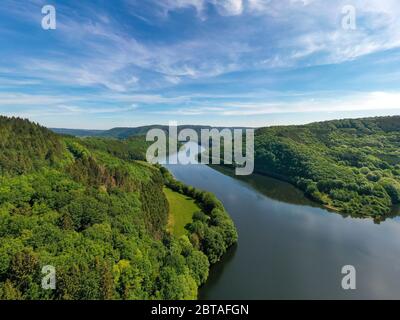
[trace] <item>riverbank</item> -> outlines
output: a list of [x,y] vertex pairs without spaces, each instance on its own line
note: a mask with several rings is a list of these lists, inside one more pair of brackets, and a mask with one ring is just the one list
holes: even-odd
[[228,249],[238,241],[238,233],[232,220],[222,204],[213,193],[197,189],[175,179],[173,175],[164,167],[160,167],[160,171],[163,176],[165,186],[174,192],[193,199],[195,203],[201,210],[193,214],[192,218],[192,222],[185,225],[189,239],[193,247],[203,252],[207,257],[211,264],[218,262]]
[[[330,212],[338,214],[344,217],[350,217],[362,219],[371,219],[378,224],[386,220],[400,215],[399,205],[393,205],[389,213],[385,214],[386,215],[374,216],[358,215],[354,213],[350,213],[342,212],[340,209],[328,204],[324,204],[319,201],[317,201],[311,196],[298,187],[297,185],[288,178],[282,175],[271,173],[256,171],[250,176],[239,176],[235,175],[234,168],[230,165],[214,165],[210,164],[209,167],[228,175],[238,180],[247,182],[253,185],[252,180],[257,180],[257,176],[267,177],[287,184],[298,191],[302,195],[309,200],[304,205],[323,208]],[[255,188],[268,196],[281,201],[290,202],[292,201],[290,196],[286,197],[281,193],[275,194],[270,190],[265,190],[256,184]],[[303,203],[294,203],[298,205]]]

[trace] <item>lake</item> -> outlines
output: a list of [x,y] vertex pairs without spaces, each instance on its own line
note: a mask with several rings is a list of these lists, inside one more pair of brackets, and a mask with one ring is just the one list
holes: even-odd
[[[221,262],[211,267],[209,280],[200,290],[199,299],[400,299],[400,222],[398,218],[389,219],[378,225],[371,220],[345,217],[319,207],[304,197],[303,193],[289,184],[267,177],[255,175],[238,179],[231,176],[230,170],[225,169],[217,170],[205,165],[166,165],[177,179],[189,185],[213,192],[222,202],[238,228],[239,240],[238,245],[230,249]],[[356,269],[357,290],[343,290],[341,286],[342,277],[341,270],[344,265],[353,265]]]

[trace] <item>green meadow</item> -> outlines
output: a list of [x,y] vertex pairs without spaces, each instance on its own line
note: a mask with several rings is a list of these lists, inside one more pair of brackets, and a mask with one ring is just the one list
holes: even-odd
[[169,205],[169,214],[167,230],[177,237],[179,237],[186,234],[185,226],[192,221],[193,214],[201,210],[196,204],[194,200],[186,196],[179,193],[175,192],[168,188],[164,188],[164,192],[168,201]]

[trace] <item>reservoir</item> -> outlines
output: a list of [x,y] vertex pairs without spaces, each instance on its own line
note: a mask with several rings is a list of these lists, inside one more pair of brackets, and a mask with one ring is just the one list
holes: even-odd
[[[239,236],[238,245],[230,249],[220,262],[211,267],[209,280],[199,291],[199,299],[400,299],[400,221],[396,217],[377,224],[372,220],[347,217],[329,211],[316,205],[304,197],[303,193],[289,184],[264,176],[235,177],[226,169],[215,169],[205,165],[166,165],[177,179],[189,185],[212,192],[221,200],[235,223]],[[341,284],[343,276],[341,272],[344,265],[353,265],[356,270],[356,290],[343,290]]]

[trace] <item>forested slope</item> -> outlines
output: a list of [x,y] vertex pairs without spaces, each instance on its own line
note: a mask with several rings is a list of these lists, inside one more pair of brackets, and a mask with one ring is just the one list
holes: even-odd
[[[0,299],[196,299],[198,287],[207,279],[210,262],[216,262],[229,245],[221,242],[217,259],[205,236],[204,245],[194,242],[190,233],[178,239],[166,231],[168,203],[162,190],[166,182],[165,173],[159,168],[137,160],[143,159],[143,143],[134,139],[126,142],[102,139],[81,139],[65,136],[61,137],[38,125],[22,119],[0,117]],[[41,287],[42,269],[46,264],[56,268],[56,290],[45,290]]]
[[289,181],[305,191],[308,196],[324,205],[354,216],[373,217],[378,220],[382,219],[390,212],[392,205],[400,202],[400,117],[383,117],[362,119],[329,121],[301,126],[288,126],[264,128],[256,130],[255,147],[255,167],[257,172],[275,176]]

